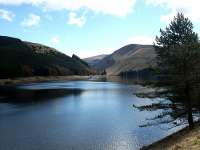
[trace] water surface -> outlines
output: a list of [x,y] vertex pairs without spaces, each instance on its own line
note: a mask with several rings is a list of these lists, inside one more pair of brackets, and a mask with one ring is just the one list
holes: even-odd
[[[146,127],[142,128],[138,126],[145,122],[145,119],[153,116],[159,112],[157,111],[150,113],[145,111],[141,112],[133,108],[133,104],[141,105],[144,104],[148,104],[152,102],[150,99],[144,99],[138,98],[133,94],[136,89],[138,89],[138,86],[129,84],[110,82],[75,81],[64,81],[62,82],[58,82],[40,83],[21,85],[16,88],[18,89],[27,90],[32,92],[46,90],[54,91],[54,94],[49,96],[47,95],[40,98],[40,93],[35,97],[34,95],[25,97],[21,103],[17,103],[22,97],[14,98],[10,98],[0,104],[0,149],[5,150],[87,150],[136,150],[143,146],[151,143],[166,136],[175,130],[164,130],[159,126]],[[57,91],[59,89],[69,92],[61,94]]]

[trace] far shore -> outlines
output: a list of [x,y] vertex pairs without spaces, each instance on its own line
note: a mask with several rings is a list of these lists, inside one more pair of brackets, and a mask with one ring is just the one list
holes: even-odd
[[140,150],[195,150],[200,149],[200,122],[198,122],[195,124],[195,128],[191,130],[187,127],[184,128],[179,131],[178,131],[173,134],[166,137],[165,138],[158,141],[147,146],[145,146]]
[[29,77],[13,78],[4,79],[0,79],[0,86],[9,85],[13,85],[29,83],[42,82],[55,81],[72,80],[92,80],[96,79],[97,80],[103,78],[104,78],[106,77],[101,75],[89,76],[82,76],[76,75],[72,75],[70,76],[39,76]]

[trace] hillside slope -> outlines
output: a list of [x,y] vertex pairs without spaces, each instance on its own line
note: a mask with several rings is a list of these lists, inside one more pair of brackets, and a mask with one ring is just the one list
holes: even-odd
[[0,78],[20,77],[33,76],[46,76],[53,75],[51,76],[58,75],[85,75],[89,73],[90,69],[86,64],[79,60],[74,58],[72,58],[52,48],[39,44],[28,42],[21,41],[20,39],[12,38],[10,37],[0,36]]
[[108,75],[119,75],[124,72],[139,71],[146,69],[147,69],[151,66],[154,65],[154,61],[156,56],[154,49],[152,45],[145,45],[131,44],[121,48],[110,55],[107,56],[98,62],[99,63],[95,65],[96,68],[104,70],[105,68]]
[[101,60],[107,56],[106,54],[101,54],[103,55],[92,56],[94,57],[85,58],[84,61],[86,61],[91,67],[95,67]]

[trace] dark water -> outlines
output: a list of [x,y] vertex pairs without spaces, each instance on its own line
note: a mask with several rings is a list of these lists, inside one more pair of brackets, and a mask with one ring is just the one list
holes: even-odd
[[[129,84],[109,82],[76,81],[70,81],[68,82],[58,82],[46,83],[30,84],[17,87],[19,89],[23,89],[21,95],[23,95],[24,89],[30,91],[38,93],[29,96],[14,98],[11,97],[0,104],[0,150],[134,150],[162,138],[171,133],[177,129],[169,130],[165,130],[158,126],[141,128],[138,126],[145,122],[145,119],[160,113],[157,111],[149,113],[145,111],[141,112],[132,107],[133,103],[139,105],[152,103],[152,100],[137,98],[133,93],[139,86]],[[46,96],[44,95],[46,89],[48,91]],[[20,99],[24,101],[17,103]],[[58,92],[60,88],[62,92]]]

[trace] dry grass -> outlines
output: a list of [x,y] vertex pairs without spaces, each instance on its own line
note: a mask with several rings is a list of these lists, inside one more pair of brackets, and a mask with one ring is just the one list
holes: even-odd
[[39,82],[54,81],[70,80],[87,80],[91,77],[89,76],[77,76],[73,75],[75,76],[50,76],[46,77],[40,76],[28,77],[22,78],[6,79],[0,79],[0,85],[12,85],[24,83],[30,83]]
[[182,130],[166,138],[151,145],[142,149],[149,150],[200,150],[200,127],[198,123],[195,128],[193,130],[189,130],[188,128]]
[[199,150],[200,148],[200,127],[196,128],[195,130],[191,131],[187,134],[186,133],[186,137],[181,139],[179,139],[181,140],[176,142],[179,142],[171,146],[168,146],[170,147],[166,149],[171,150],[169,149],[174,150]]

